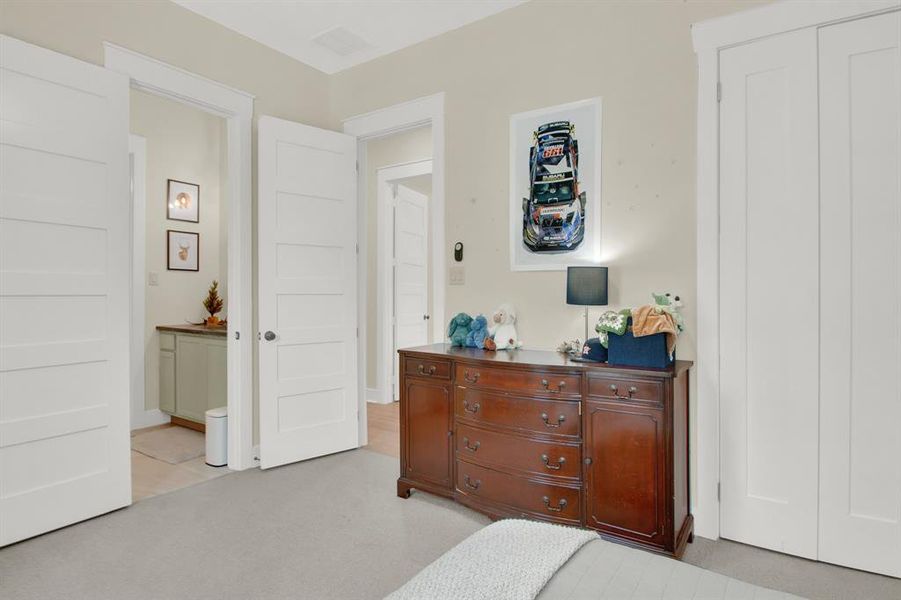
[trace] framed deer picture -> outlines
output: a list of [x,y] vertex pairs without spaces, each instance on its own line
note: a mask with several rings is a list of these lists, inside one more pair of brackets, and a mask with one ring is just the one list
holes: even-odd
[[199,271],[199,233],[173,230],[167,230],[167,252],[168,256],[167,265],[168,270],[193,271]]

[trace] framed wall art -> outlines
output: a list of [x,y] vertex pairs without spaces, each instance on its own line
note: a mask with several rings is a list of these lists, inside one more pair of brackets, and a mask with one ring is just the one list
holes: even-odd
[[511,271],[562,270],[569,266],[597,264],[600,260],[601,238],[601,101],[599,97],[512,115],[510,121],[510,175],[509,226]]
[[167,218],[171,220],[185,221],[199,223],[199,203],[200,187],[199,185],[172,179],[169,179],[167,183]]
[[171,230],[167,230],[167,270],[190,271],[199,271],[199,233]]

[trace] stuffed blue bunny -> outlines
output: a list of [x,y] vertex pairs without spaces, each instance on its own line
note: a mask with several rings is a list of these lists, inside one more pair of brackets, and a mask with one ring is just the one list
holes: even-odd
[[459,313],[451,319],[448,329],[448,335],[452,346],[464,346],[469,332],[469,327],[473,320],[471,316],[465,313]]
[[485,340],[489,337],[487,319],[484,315],[478,315],[472,322],[469,327],[469,332],[467,335],[464,345],[467,347],[480,348],[484,348]]

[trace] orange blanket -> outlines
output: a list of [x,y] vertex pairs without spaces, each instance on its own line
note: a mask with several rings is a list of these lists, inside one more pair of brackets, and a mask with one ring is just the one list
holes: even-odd
[[668,313],[663,311],[657,312],[656,306],[650,305],[645,305],[637,308],[633,308],[631,312],[632,322],[632,332],[634,337],[640,337],[647,336],[659,333],[665,333],[667,340],[667,348],[669,356],[672,357],[675,347],[678,330],[672,316]]

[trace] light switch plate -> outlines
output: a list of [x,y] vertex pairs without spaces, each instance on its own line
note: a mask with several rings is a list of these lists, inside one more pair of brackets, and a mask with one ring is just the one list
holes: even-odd
[[153,286],[158,286],[159,284],[158,273],[156,272],[148,272],[148,285]]
[[463,285],[465,282],[465,267],[461,264],[450,266],[449,271],[450,285]]

